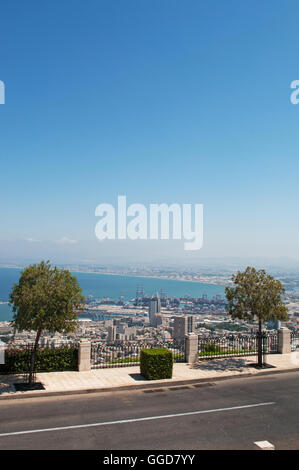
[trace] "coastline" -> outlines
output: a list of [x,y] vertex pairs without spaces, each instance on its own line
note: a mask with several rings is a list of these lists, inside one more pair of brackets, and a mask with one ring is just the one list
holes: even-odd
[[122,273],[115,273],[109,272],[101,273],[103,272],[83,271],[77,271],[71,270],[72,273],[92,274],[103,275],[109,275],[127,277],[140,278],[159,279],[173,281],[179,281],[193,283],[199,283],[205,285],[224,287],[228,284],[222,284],[210,282],[205,282],[200,280],[180,278],[175,278],[164,276],[145,275],[141,275]]
[[[100,272],[80,270],[73,270],[62,266],[62,268],[67,269],[71,272],[77,274],[87,274],[106,275],[139,278],[159,279],[173,281],[179,281],[193,283],[199,283],[205,285],[217,286],[222,287],[226,287],[229,283],[221,284],[216,282],[212,282],[202,281],[198,279],[186,279],[183,277],[176,278],[165,276],[152,275],[132,274],[126,273],[104,272]],[[24,267],[16,266],[10,266],[0,265],[0,269],[12,269],[19,270],[24,269]]]

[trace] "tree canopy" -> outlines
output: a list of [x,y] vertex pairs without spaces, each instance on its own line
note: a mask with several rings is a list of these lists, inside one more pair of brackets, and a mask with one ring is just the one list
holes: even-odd
[[283,303],[282,297],[285,291],[280,281],[275,279],[264,270],[257,271],[254,267],[247,267],[244,272],[239,272],[231,277],[235,287],[226,287],[226,297],[228,301],[227,310],[231,317],[248,320],[259,320],[260,322],[272,319],[287,320],[288,316],[287,313],[288,309]]
[[12,324],[18,331],[27,330],[33,330],[39,332],[46,330],[52,333],[57,332],[70,332],[75,330],[77,326],[77,316],[75,310],[81,306],[84,300],[80,286],[76,278],[67,269],[52,268],[49,262],[42,261],[41,263],[28,266],[21,273],[18,284],[14,284],[10,296],[10,302],[14,314]]

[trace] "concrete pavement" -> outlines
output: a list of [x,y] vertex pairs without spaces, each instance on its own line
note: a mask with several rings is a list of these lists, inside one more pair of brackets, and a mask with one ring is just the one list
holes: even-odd
[[37,374],[37,380],[43,383],[45,387],[45,391],[20,392],[16,392],[13,383],[23,381],[23,376],[0,376],[0,399],[6,399],[10,397],[25,396],[42,396],[47,394],[72,393],[87,391],[112,390],[131,388],[159,387],[166,383],[179,385],[184,383],[216,380],[241,376],[282,372],[289,370],[299,370],[299,354],[296,352],[288,354],[276,354],[267,356],[267,363],[271,364],[275,368],[271,369],[258,370],[250,365],[256,362],[256,356],[224,358],[225,359],[217,359],[201,360],[196,364],[192,365],[184,363],[178,363],[174,364],[173,378],[171,379],[152,381],[145,380],[140,374],[140,370],[139,366],[96,369],[86,372],[61,372],[41,373]]

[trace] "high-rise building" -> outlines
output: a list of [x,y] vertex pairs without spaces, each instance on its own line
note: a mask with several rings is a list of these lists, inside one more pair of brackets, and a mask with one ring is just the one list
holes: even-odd
[[157,292],[156,301],[157,299],[157,313],[160,313],[161,309],[161,301],[159,296]]
[[174,318],[174,327],[173,338],[176,340],[180,340],[184,338],[187,333],[187,326],[186,317],[182,316],[178,316]]
[[152,326],[153,322],[154,316],[157,312],[157,304],[156,300],[152,299],[151,299],[149,303],[149,308],[148,312],[149,316],[149,322]]
[[194,317],[192,315],[188,315],[190,316],[187,316],[187,333],[194,333],[194,327],[195,329],[194,322]]
[[108,329],[108,335],[107,339],[108,343],[111,343],[115,342],[116,338],[116,330],[115,326],[109,326]]
[[149,303],[149,309],[148,311],[149,315],[149,319],[150,325],[154,326],[155,320],[154,322],[154,318],[155,314],[160,313],[161,309],[161,303],[159,295],[157,293],[157,296],[152,298]]
[[123,322],[119,322],[117,326],[116,327],[116,332],[122,334],[124,334],[125,330],[127,327],[127,323]]
[[186,334],[195,332],[194,331],[194,317],[192,316],[176,316],[174,319],[174,327],[173,338],[176,340],[180,340],[184,339]]
[[164,316],[160,313],[155,313],[153,317],[153,325],[156,328],[160,326],[165,324],[165,320]]

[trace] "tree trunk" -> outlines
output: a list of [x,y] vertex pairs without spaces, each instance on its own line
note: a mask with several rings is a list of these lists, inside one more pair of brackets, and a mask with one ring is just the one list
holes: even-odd
[[262,323],[260,319],[259,321],[258,339],[258,367],[263,367],[263,353],[262,336]]
[[38,330],[37,333],[34,345],[34,347],[31,354],[30,369],[29,373],[29,377],[28,382],[30,386],[33,382],[33,378],[35,370],[35,364],[36,354],[38,347],[39,341],[42,331],[43,330]]

